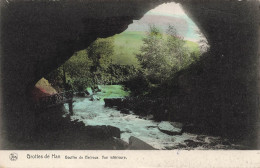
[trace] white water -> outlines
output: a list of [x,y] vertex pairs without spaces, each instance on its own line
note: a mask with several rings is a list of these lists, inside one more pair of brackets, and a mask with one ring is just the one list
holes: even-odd
[[[100,125],[109,125],[117,127],[122,131],[121,135],[121,139],[127,142],[130,136],[134,136],[144,141],[152,146],[157,149],[165,149],[165,147],[172,147],[177,145],[180,143],[184,144],[184,140],[189,139],[195,139],[197,135],[193,134],[184,133],[181,135],[171,136],[161,132],[158,130],[157,125],[160,123],[151,120],[147,120],[139,118],[138,116],[133,114],[128,114],[130,115],[120,113],[119,111],[113,108],[104,107],[104,101],[91,101],[87,98],[74,98],[75,102],[73,104],[73,111],[75,115],[71,116],[72,120],[78,119],[83,122],[87,125],[93,125],[91,126]],[[65,105],[67,111],[69,106]]]

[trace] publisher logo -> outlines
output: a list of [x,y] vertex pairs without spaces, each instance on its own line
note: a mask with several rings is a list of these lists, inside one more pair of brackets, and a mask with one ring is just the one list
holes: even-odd
[[11,153],[9,156],[10,160],[12,161],[16,161],[18,158],[18,154],[16,153]]

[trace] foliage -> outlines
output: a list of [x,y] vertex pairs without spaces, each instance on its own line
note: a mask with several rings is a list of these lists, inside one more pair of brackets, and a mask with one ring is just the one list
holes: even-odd
[[[199,56],[199,53],[194,51],[192,52],[186,47],[186,43],[182,36],[178,36],[175,28],[173,26],[169,25],[166,36],[156,27],[153,25],[151,25],[146,37],[143,38],[143,44],[140,49],[140,53],[136,55],[137,58],[141,66],[140,73],[134,78],[130,81],[126,82],[125,86],[129,88],[135,95],[140,94],[144,94],[145,92],[149,92],[156,87],[160,87],[160,85],[166,81],[177,72],[185,68],[193,62],[198,60]],[[140,81],[141,85],[138,85]]]
[[132,65],[124,65],[114,64],[112,58],[113,53],[114,55],[114,43],[113,45],[114,38],[109,38],[105,39],[98,39],[90,45],[87,49],[77,52],[66,62],[60,67],[48,75],[46,79],[50,80],[53,85],[57,85],[62,88],[66,88],[66,86],[76,91],[82,91],[86,89],[84,88],[90,87],[94,87],[100,84],[117,84],[124,81],[128,79],[136,73],[136,67]]
[[146,76],[151,80],[152,80],[156,83],[163,75],[161,74],[165,74],[168,69],[167,63],[165,58],[165,54],[163,37],[160,31],[155,26],[151,26],[148,35],[143,39],[143,43],[144,43],[140,50],[141,52],[142,53],[136,55],[137,59],[138,59],[143,70],[145,76]]
[[106,72],[106,77],[107,75],[109,79],[110,80],[105,83],[110,84],[116,84],[121,83],[127,80],[133,76],[137,73],[137,70],[135,66],[131,65],[123,65],[115,64],[111,64]]
[[184,68],[191,62],[190,60],[190,56],[188,52],[188,49],[184,46],[185,44],[183,37],[177,35],[176,29],[172,26],[169,26],[167,32],[167,34],[170,36],[167,36],[166,45],[166,57],[168,64],[172,71],[176,72]]
[[112,63],[112,56],[114,52],[114,40],[111,36],[111,38],[103,39],[100,38],[98,39],[90,45],[87,49],[88,58],[91,59],[93,63],[90,67],[91,76],[93,81],[94,86],[95,85],[99,84],[103,84],[106,82],[107,78],[104,74]]
[[49,82],[56,90],[61,90],[59,89],[63,88],[63,74],[62,76],[63,72],[62,67],[60,67],[56,69],[49,74],[45,77]]
[[[139,63],[136,57],[136,54],[140,53],[140,49],[143,44],[143,40],[141,40],[147,36],[147,32],[133,31],[125,31],[124,33],[118,34],[114,36],[114,45],[115,45],[113,58],[113,62],[114,64],[127,65],[134,65],[135,67],[139,67]],[[200,51],[198,43],[191,41],[189,41],[185,40],[185,47],[188,48],[189,52],[194,52],[199,53]],[[164,34],[165,37],[168,34]]]
[[93,60],[89,59],[88,56],[87,52],[86,50],[82,50],[78,52],[77,52],[63,65],[68,76],[75,78],[84,78],[90,76],[90,68],[93,64]]
[[131,92],[131,96],[135,96],[144,95],[149,92],[150,84],[147,78],[143,73],[141,70],[134,76],[133,76],[128,80],[124,82],[123,83],[123,84],[125,88],[125,90],[130,90]]
[[[124,83],[125,87],[132,91],[133,95],[143,95],[150,92],[155,87],[159,86],[164,83],[176,72],[186,67],[191,63],[198,60],[200,52],[196,43],[186,41],[181,37],[178,36],[174,26],[169,26],[167,34],[163,34],[156,26],[150,26],[150,31],[146,34],[138,32],[128,32],[105,39],[99,38],[95,41],[86,49],[77,52],[64,64],[46,77],[54,86],[62,87],[71,86],[71,88],[77,91],[82,91],[89,87],[94,87],[98,85],[105,85],[120,84]],[[133,57],[134,54],[137,57]]]
[[88,58],[92,60],[93,63],[90,70],[91,70],[92,73],[95,73],[97,70],[102,68],[102,69],[106,70],[112,62],[112,60],[111,56],[113,55],[114,51],[114,45],[113,41],[114,39],[112,37],[104,39],[100,38],[99,38],[90,45],[87,49]]

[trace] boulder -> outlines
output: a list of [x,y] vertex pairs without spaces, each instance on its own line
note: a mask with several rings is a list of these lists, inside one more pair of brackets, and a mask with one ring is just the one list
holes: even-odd
[[155,117],[151,114],[144,116],[143,119],[147,120],[151,120]]
[[105,105],[105,106],[110,107],[116,106],[120,106],[121,105],[122,107],[122,103],[123,99],[121,98],[106,98],[104,99]]
[[124,128],[126,129],[120,132],[123,133],[132,133],[132,131],[130,129],[126,128]]
[[93,93],[92,89],[89,87],[85,90],[85,93],[88,95],[92,95]]
[[97,138],[108,138],[113,137],[120,138],[120,135],[121,133],[119,128],[113,126],[109,126],[103,125],[101,126],[85,126],[87,127],[86,129],[90,135],[91,135]]
[[177,128],[183,129],[181,128],[183,128],[183,124],[179,122],[170,122],[171,125]]
[[158,129],[162,132],[169,135],[181,135],[182,133],[182,126],[181,128],[179,124],[178,127],[173,126],[170,122],[163,121],[159,124],[158,125]]
[[45,78],[43,78],[37,82],[33,89],[31,93],[32,93],[33,99],[36,101],[40,101],[38,100],[42,97],[44,97],[52,95],[57,94],[57,92]]
[[205,143],[199,142],[198,142],[191,140],[187,139],[189,140],[184,140],[185,144],[189,147],[195,148],[196,147],[201,146]]
[[85,92],[79,92],[75,95],[81,97],[86,97],[87,96]]
[[205,135],[197,135],[196,140],[200,141],[205,142],[205,138],[208,136]]
[[124,108],[120,110],[121,113],[126,114],[130,114],[130,111],[128,109]]
[[207,143],[212,144],[217,144],[219,142],[215,141],[217,140],[211,137],[205,137],[204,141]]
[[211,146],[222,145],[230,146],[232,145],[229,141],[228,139],[223,139],[219,137],[215,137],[203,135],[198,135],[196,139],[207,144]]
[[129,146],[129,144],[123,140],[119,138],[114,138],[114,140],[119,147],[119,149],[127,149]]
[[212,146],[214,146],[218,144],[229,145],[229,143],[226,139],[225,141],[219,137],[211,137],[207,136],[206,138],[205,136],[205,142]]
[[95,95],[91,95],[90,98],[91,101],[97,100],[101,100],[99,99],[101,98]]
[[95,92],[101,92],[101,89],[99,85],[95,87]]
[[185,144],[179,143],[176,145],[172,146],[168,147],[170,146],[164,148],[168,149],[166,150],[170,150],[179,149],[177,150],[182,149],[186,149],[187,147],[187,145]]
[[155,148],[154,148],[150,145],[143,141],[133,136],[132,135],[129,139],[129,145],[128,149],[133,150],[155,150]]

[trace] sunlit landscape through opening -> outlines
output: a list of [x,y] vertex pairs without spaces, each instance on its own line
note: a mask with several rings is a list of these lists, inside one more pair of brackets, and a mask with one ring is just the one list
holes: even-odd
[[[107,38],[99,38],[95,41],[86,49],[76,52],[67,62],[38,82],[36,86],[40,88],[45,84],[44,92],[54,91],[48,94],[67,92],[73,92],[73,105],[65,104],[66,113],[62,116],[69,118],[70,121],[83,122],[85,126],[109,126],[115,130],[120,130],[119,136],[121,140],[130,144],[134,141],[141,141],[151,149],[169,149],[192,148],[204,149],[219,148],[228,148],[228,146],[216,144],[215,146],[210,146],[209,143],[200,141],[197,134],[186,130],[193,123],[183,123],[176,115],[174,109],[174,104],[176,95],[185,94],[176,89],[175,77],[182,73],[192,65],[196,64],[201,58],[210,48],[206,38],[196,25],[185,13],[180,5],[175,3],[165,3],[149,11],[139,20],[134,20],[124,32]],[[200,137],[206,137],[212,141],[220,142],[224,141],[215,136],[206,135],[198,136]]]

